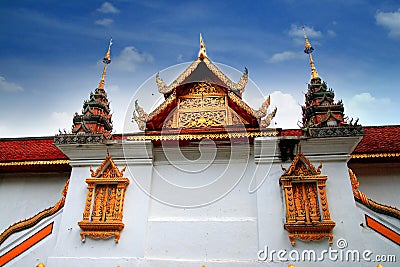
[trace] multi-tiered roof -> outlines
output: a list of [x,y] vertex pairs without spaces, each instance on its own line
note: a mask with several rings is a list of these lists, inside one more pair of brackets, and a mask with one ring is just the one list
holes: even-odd
[[83,105],[82,114],[76,113],[73,119],[72,133],[77,134],[81,133],[88,134],[103,134],[110,135],[113,127],[112,125],[109,102],[107,96],[107,94],[104,88],[107,65],[111,62],[111,58],[110,53],[112,41],[110,40],[107,52],[103,60],[104,66],[102,76],[97,88],[90,95],[89,100],[84,101]]
[[342,136],[363,134],[362,127],[356,123],[354,124],[349,124],[345,121],[343,101],[334,102],[335,95],[333,90],[327,86],[325,82],[321,80],[316,69],[312,56],[313,48],[310,43],[303,27],[305,42],[304,52],[309,55],[311,70],[311,78],[305,98],[305,104],[302,108],[303,119],[302,120],[302,127],[305,135],[317,137],[332,136]]
[[56,135],[54,141],[55,144],[86,143],[101,143],[112,138],[111,132],[113,128],[112,121],[112,115],[110,112],[110,104],[104,86],[107,67],[111,62],[111,50],[112,40],[110,40],[107,52],[103,59],[104,66],[100,82],[94,92],[91,92],[89,99],[84,101],[82,112],[81,114],[75,113],[73,120],[72,133],[67,133]]

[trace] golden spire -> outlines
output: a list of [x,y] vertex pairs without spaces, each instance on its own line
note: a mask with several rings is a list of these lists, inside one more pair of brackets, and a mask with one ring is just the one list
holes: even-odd
[[305,31],[305,27],[303,25],[302,27],[303,31],[305,40],[305,43],[304,52],[309,55],[311,70],[311,75],[312,79],[317,78],[319,77],[311,54],[312,53],[314,49],[311,45],[309,41]]
[[203,58],[207,57],[206,51],[206,47],[203,41],[202,35],[200,32],[200,48],[198,57],[201,59],[205,59]]
[[103,59],[103,61],[104,65],[102,74],[101,79],[99,83],[98,88],[103,89],[104,89],[105,78],[106,74],[107,65],[111,63],[111,52],[112,38],[110,38],[108,49],[106,54]]

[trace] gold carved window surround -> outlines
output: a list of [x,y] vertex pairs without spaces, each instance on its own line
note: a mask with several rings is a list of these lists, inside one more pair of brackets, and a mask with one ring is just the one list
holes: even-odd
[[88,236],[96,239],[101,238],[105,239],[114,236],[117,243],[120,237],[120,233],[124,227],[122,220],[123,216],[123,207],[126,188],[129,183],[129,179],[123,177],[125,167],[120,171],[110,156],[108,156],[98,168],[95,172],[90,167],[91,177],[86,179],[86,183],[88,184],[87,191],[86,201],[83,214],[83,220],[77,223],[82,230],[80,234],[83,242],[85,241],[85,237]]
[[226,93],[218,87],[206,82],[201,82],[193,85],[189,90],[187,94],[178,97],[178,105],[176,111],[166,121],[164,127],[171,128],[193,128],[232,125],[235,124],[240,124],[241,122],[237,115],[228,105],[228,98]]
[[286,212],[286,220],[284,227],[289,233],[289,239],[292,245],[296,244],[294,237],[306,241],[319,240],[323,238],[329,238],[329,243],[333,244],[333,237],[332,230],[336,224],[331,220],[326,193],[326,180],[329,178],[325,175],[321,175],[321,170],[322,164],[316,169],[302,153],[297,154],[288,170],[282,166],[284,173],[280,178],[280,183],[283,189]]

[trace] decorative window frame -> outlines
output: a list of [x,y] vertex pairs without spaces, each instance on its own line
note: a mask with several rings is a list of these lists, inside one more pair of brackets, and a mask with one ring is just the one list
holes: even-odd
[[107,156],[101,165],[100,165],[95,172],[90,166],[91,177],[86,179],[87,185],[88,183],[86,201],[83,216],[83,220],[77,223],[82,230],[80,234],[83,243],[86,236],[96,239],[100,238],[105,239],[113,236],[116,243],[119,241],[120,233],[124,227],[124,223],[122,222],[123,214],[123,207],[126,188],[129,184],[129,179],[123,177],[126,166],[120,171],[114,162],[111,156]]
[[335,226],[335,222],[331,220],[326,193],[326,185],[327,175],[321,175],[322,162],[317,169],[316,169],[302,153],[297,154],[288,170],[281,166],[284,173],[279,180],[284,192],[285,205],[286,211],[286,220],[284,227],[289,233],[289,239],[292,245],[295,245],[295,238],[305,241],[319,240],[324,238],[328,238],[331,246],[333,242],[333,237],[332,230]]

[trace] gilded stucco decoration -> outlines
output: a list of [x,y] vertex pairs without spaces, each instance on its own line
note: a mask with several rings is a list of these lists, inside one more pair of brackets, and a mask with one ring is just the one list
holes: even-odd
[[133,113],[133,120],[138,124],[139,130],[145,130],[147,121],[149,116],[148,115],[144,110],[138,103],[138,100],[136,100],[135,103],[135,109]]
[[101,238],[105,239],[114,236],[117,243],[119,239],[121,230],[125,227],[123,221],[122,223],[124,198],[126,189],[129,183],[129,179],[123,177],[125,167],[120,171],[110,156],[109,155],[95,171],[90,167],[91,177],[86,179],[88,186],[86,201],[82,221],[78,222],[78,224],[82,230],[80,234],[83,242],[86,236],[93,238]]
[[174,134],[176,133],[160,135],[159,134],[151,135],[137,135],[127,136],[127,140],[132,141],[143,141],[147,140],[154,141],[179,140],[201,140],[205,138],[214,139],[220,139],[243,138],[267,137],[274,136],[278,136],[280,132],[275,129],[266,129],[262,131],[234,131],[226,133],[204,133],[182,134]]
[[298,153],[294,159],[291,165],[287,170],[282,166],[284,173],[280,178],[280,183],[283,188],[285,201],[286,213],[286,220],[284,227],[289,233],[289,238],[292,245],[295,245],[295,238],[306,241],[317,240],[324,238],[329,238],[329,243],[332,244],[333,238],[332,230],[336,224],[331,220],[326,193],[326,187],[325,183],[328,178],[326,175],[321,175],[321,171],[322,163],[316,169],[302,153]]
[[173,128],[193,128],[198,127],[221,126],[228,124],[227,117],[229,110],[225,93],[218,89],[210,83],[202,82],[196,84],[190,88],[189,93],[180,97],[179,96],[176,119],[174,119]]

